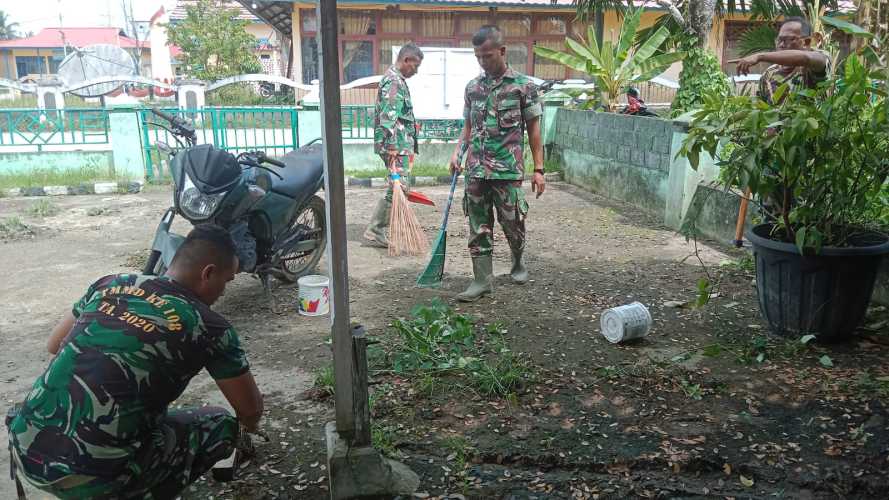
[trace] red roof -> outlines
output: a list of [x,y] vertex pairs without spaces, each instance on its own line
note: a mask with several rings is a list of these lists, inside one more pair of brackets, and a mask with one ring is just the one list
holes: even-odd
[[[35,35],[30,37],[4,41],[0,41],[0,48],[63,48],[65,44],[78,47],[96,44],[109,44],[125,48],[136,48],[140,46],[137,41],[126,36],[122,29],[112,27],[76,28],[66,27],[62,28],[45,28]],[[142,42],[141,47],[148,48],[148,42]]]

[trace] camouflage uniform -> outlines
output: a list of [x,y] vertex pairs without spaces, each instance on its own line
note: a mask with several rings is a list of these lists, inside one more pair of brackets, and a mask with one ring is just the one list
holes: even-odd
[[[380,82],[375,108],[374,137],[375,152],[381,157],[388,170],[389,153],[395,150],[398,154],[394,167],[402,176],[401,182],[406,185],[409,181],[407,172],[408,158],[418,152],[417,131],[410,93],[406,80],[395,66],[391,66],[386,72]],[[387,192],[386,199],[391,202],[392,191],[391,186]]]
[[529,207],[521,185],[524,175],[523,152],[525,123],[542,115],[542,108],[538,101],[537,87],[528,77],[508,68],[498,80],[483,74],[469,82],[465,91],[464,119],[470,124],[470,145],[466,162],[466,185],[463,203],[465,214],[469,217],[470,232],[469,249],[473,257],[492,255],[494,208],[512,250],[520,252],[525,246],[525,218]]
[[233,451],[238,434],[238,421],[222,408],[167,410],[169,404],[180,396],[193,376],[205,368],[214,379],[227,379],[244,374],[250,369],[236,332],[227,321],[204,304],[189,291],[168,278],[126,274],[101,277],[72,308],[77,321],[43,375],[34,384],[18,416],[11,422],[9,434],[11,455],[20,475],[38,488],[63,498],[171,498]]
[[827,64],[824,70],[820,73],[815,73],[806,67],[787,67],[776,64],[769,66],[763,73],[760,79],[757,94],[761,99],[770,104],[781,104],[773,102],[773,96],[779,86],[786,83],[790,92],[804,88],[815,88],[818,83],[826,78],[830,70],[830,56],[822,51],[818,51],[825,57]]

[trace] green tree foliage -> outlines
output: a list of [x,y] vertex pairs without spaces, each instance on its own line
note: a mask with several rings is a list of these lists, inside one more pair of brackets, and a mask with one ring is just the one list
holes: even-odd
[[18,37],[17,28],[20,25],[17,23],[10,22],[9,16],[4,11],[0,10],[0,40],[10,40]]
[[224,2],[217,0],[200,0],[194,4],[186,6],[186,18],[166,25],[169,43],[178,46],[182,51],[186,72],[189,76],[209,81],[244,73],[255,73],[261,71],[261,66],[253,51],[256,45],[256,39],[246,31],[247,21],[238,19],[239,11],[235,9],[225,8]]
[[589,29],[587,40],[566,39],[566,46],[570,52],[562,52],[538,46],[534,47],[535,54],[560,62],[572,69],[586,73],[593,79],[597,89],[601,91],[609,111],[614,111],[618,104],[618,97],[631,83],[647,81],[663,72],[672,64],[682,59],[683,54],[678,52],[655,54],[669,34],[665,28],[651,34],[638,48],[633,48],[643,8],[632,11],[629,11],[624,19],[618,42],[604,41],[600,47],[595,37],[594,28]]

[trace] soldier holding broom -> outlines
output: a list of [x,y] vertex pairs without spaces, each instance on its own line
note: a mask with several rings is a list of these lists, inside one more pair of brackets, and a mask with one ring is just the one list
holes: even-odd
[[393,194],[392,190],[393,180],[400,179],[402,188],[409,190],[410,177],[407,170],[411,157],[418,152],[416,121],[414,117],[410,93],[406,81],[417,73],[423,58],[423,53],[416,45],[408,43],[399,50],[396,62],[381,79],[375,109],[375,119],[374,140],[376,153],[380,155],[389,172],[390,185],[384,198],[378,202],[364,236],[369,244],[385,248],[389,247],[387,229],[389,225]]
[[[493,271],[492,254],[494,210],[507,238],[512,256],[511,278],[515,283],[522,284],[530,279],[523,262],[525,243],[525,219],[528,209],[522,185],[524,175],[523,152],[524,134],[527,129],[534,165],[532,188],[539,198],[545,189],[540,119],[542,108],[538,101],[537,89],[527,76],[518,73],[507,65],[502,33],[496,26],[483,26],[472,39],[476,57],[484,72],[468,84],[465,91],[464,126],[459,142],[468,144],[468,150],[464,211],[469,219],[470,236],[469,247],[472,259],[474,279],[468,288],[457,296],[459,301],[470,302],[493,292]],[[451,159],[451,169],[454,173],[463,171],[459,145]]]

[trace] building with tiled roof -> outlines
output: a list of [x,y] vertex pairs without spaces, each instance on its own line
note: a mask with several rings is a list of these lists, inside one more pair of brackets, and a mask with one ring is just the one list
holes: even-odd
[[[426,46],[453,47],[471,47],[471,35],[483,24],[498,24],[505,33],[509,64],[518,70],[541,78],[557,79],[582,76],[557,63],[535,56],[531,47],[538,45],[559,49],[563,48],[565,38],[586,33],[588,24],[576,21],[573,0],[338,0],[337,6],[340,25],[339,44],[341,81],[346,82],[383,73],[392,60],[392,47],[411,41]],[[315,2],[301,1],[239,0],[243,6],[292,40],[294,59],[293,78],[307,83],[317,77],[317,59]],[[754,25],[746,15],[735,15],[716,20],[708,42],[722,62],[737,57],[739,36]],[[642,27],[651,26],[665,11],[655,1],[648,1],[641,22]],[[604,15],[604,36],[616,38],[620,31],[620,19],[612,10]],[[667,73],[670,78],[678,78],[679,63]],[[844,0],[843,10],[855,9],[853,1]]]
[[124,48],[135,56],[142,54],[138,59],[143,61],[143,69],[147,70],[150,48],[148,43],[128,37],[122,29],[113,27],[52,27],[43,29],[35,35],[29,37],[0,41],[0,77],[12,80],[33,79],[43,76],[54,75],[65,56],[72,49],[98,44],[108,44]]

